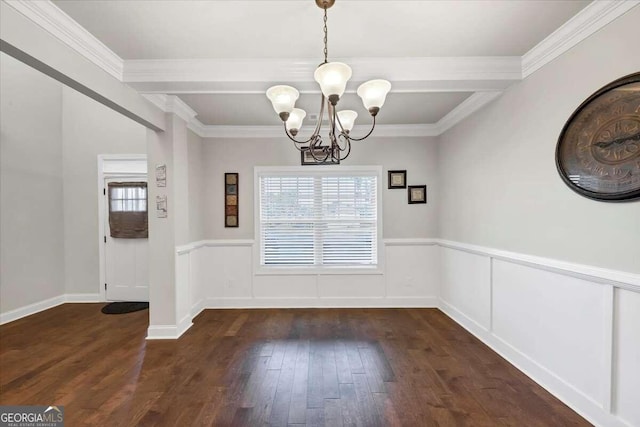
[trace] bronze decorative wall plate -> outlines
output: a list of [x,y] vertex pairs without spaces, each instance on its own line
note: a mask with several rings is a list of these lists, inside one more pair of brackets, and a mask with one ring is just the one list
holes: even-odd
[[628,201],[640,198],[640,73],[635,73],[615,81],[600,89],[579,106],[566,123],[560,135],[556,149],[556,165],[561,177],[571,189],[588,198],[605,201]]

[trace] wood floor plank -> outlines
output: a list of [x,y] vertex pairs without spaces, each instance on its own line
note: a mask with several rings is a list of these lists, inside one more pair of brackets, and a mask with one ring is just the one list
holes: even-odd
[[340,399],[325,399],[324,408],[324,421],[327,426],[338,427],[343,427],[343,422],[341,404]]
[[289,340],[286,344],[279,378],[269,423],[272,426],[287,426],[289,418],[289,409],[292,398],[293,384],[295,376],[295,369],[298,350],[298,342],[294,340]]
[[101,304],[67,304],[0,326],[0,405],[64,404],[67,425],[101,426],[105,424],[123,426],[263,426],[493,426],[541,427],[552,426],[586,426],[590,424],[442,313],[434,309],[372,309],[204,310],[194,321],[194,325],[177,341],[146,341],[147,311],[111,316],[100,313]]
[[308,376],[307,404],[307,408],[320,408],[324,406],[324,398],[323,365],[322,344],[319,342],[312,342],[310,348],[310,354]]
[[308,340],[304,340],[299,343],[295,366],[294,379],[292,387],[292,392],[289,410],[289,418],[288,422],[291,424],[305,424],[307,412],[307,401],[310,348],[310,344]]
[[323,399],[335,399],[339,398],[338,376],[336,363],[335,350],[334,351],[335,346],[334,342],[330,341],[328,342],[323,342],[320,348],[320,353],[322,361],[323,396]]
[[334,352],[336,363],[336,367],[338,378],[339,383],[353,383],[353,380],[347,352],[344,340],[336,340],[334,348]]

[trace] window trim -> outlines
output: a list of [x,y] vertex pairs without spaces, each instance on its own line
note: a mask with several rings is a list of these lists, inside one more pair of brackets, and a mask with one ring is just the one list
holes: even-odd
[[[382,169],[380,165],[368,166],[322,165],[324,166],[254,166],[254,223],[253,270],[254,275],[384,275],[384,262],[385,258],[383,236]],[[368,172],[376,175],[377,179],[377,265],[368,266],[265,266],[260,264],[261,255],[260,250],[261,246],[260,215],[260,179],[262,175],[274,174],[297,175],[311,172],[326,175],[346,176],[359,173]]]

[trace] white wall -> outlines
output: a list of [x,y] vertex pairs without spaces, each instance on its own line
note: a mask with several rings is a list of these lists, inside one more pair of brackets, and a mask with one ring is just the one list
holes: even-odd
[[575,109],[593,92],[617,78],[640,70],[640,55],[638,51],[638,23],[640,19],[640,7],[636,7],[521,82],[510,87],[503,96],[444,134],[439,145],[441,238],[636,273],[640,272],[640,203],[607,203],[590,200],[576,194],[565,185],[556,170],[554,157],[556,142],[563,126]]
[[[179,248],[178,279],[181,283],[188,283],[192,293],[193,313],[204,307],[290,307],[435,306],[437,302],[438,282],[438,251],[429,238],[437,235],[437,141],[433,138],[373,138],[365,142],[355,143],[351,155],[343,164],[350,165],[383,165],[382,191],[384,248],[381,252],[382,271],[375,274],[263,274],[254,272],[254,166],[300,166],[300,154],[285,138],[271,139],[203,139],[202,164],[196,162],[197,149],[190,153],[190,170],[202,166],[205,242]],[[224,172],[239,172],[239,228],[224,228]],[[428,188],[428,204],[408,205],[406,189],[387,190],[387,170],[407,170],[408,185],[426,184]],[[195,187],[198,171],[190,174],[190,190]],[[189,200],[193,207],[197,200]]]
[[100,289],[99,267],[98,228],[98,173],[97,158],[98,154],[146,154],[146,131],[144,127],[70,88],[64,87],[62,99],[62,125],[64,209],[64,255],[66,293],[75,294],[98,294]]
[[[343,164],[350,165],[383,165],[383,237],[388,238],[424,238],[436,236],[438,227],[437,207],[438,203],[438,179],[437,142],[435,138],[380,138],[370,137],[367,141],[354,143],[351,155]],[[279,139],[205,139],[203,152],[205,184],[205,234],[207,239],[254,239],[253,202],[253,166],[300,166],[300,154],[284,136]],[[239,172],[239,228],[224,228],[224,190],[223,181],[225,172]],[[407,170],[407,181],[409,185],[427,184],[428,204],[407,205],[407,189],[387,189],[387,170]],[[326,168],[340,168],[340,165]]]
[[62,85],[1,52],[0,53],[0,162],[0,313],[5,313],[64,294],[63,207],[61,119]]

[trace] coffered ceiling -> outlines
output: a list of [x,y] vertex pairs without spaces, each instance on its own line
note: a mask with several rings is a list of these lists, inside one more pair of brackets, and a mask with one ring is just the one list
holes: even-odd
[[[197,129],[282,126],[263,93],[272,84],[290,84],[302,92],[297,105],[306,110],[309,118],[319,110],[318,88],[312,72],[322,59],[322,12],[312,0],[257,1],[163,1],[141,0],[117,1],[82,1],[56,0],[18,6],[62,22],[100,54],[99,65],[116,77],[157,102],[163,94],[174,95],[196,114]],[[590,23],[613,8],[583,0],[553,1],[513,1],[509,0],[463,1],[399,1],[338,0],[329,11],[329,59],[346,61],[353,69],[353,77],[339,105],[341,109],[354,109],[360,114],[357,123],[367,125],[371,119],[354,93],[358,83],[376,77],[390,80],[393,88],[378,118],[380,126],[413,127],[426,135],[438,134],[500,95],[502,91],[562,52],[554,38],[571,36],[578,40],[589,35],[580,33],[584,22]]]

